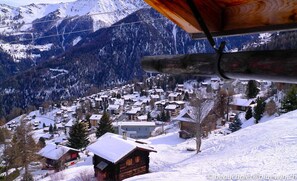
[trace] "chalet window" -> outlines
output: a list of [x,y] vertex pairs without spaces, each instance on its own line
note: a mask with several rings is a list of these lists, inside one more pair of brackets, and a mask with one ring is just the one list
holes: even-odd
[[141,159],[140,156],[136,156],[135,159],[135,163],[139,163]]
[[73,159],[77,157],[77,154],[76,153],[72,153],[71,156],[72,160]]
[[132,165],[132,159],[127,159],[126,162],[126,166],[128,166]]

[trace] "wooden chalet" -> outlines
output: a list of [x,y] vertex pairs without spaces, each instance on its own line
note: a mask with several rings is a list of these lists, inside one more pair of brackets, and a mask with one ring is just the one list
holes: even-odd
[[156,152],[153,148],[141,142],[137,142],[136,140],[122,136],[111,133],[107,133],[102,136],[93,144],[87,147],[87,150],[94,153],[93,162],[94,167],[95,175],[98,181],[109,180],[117,181],[125,179],[134,176],[144,174],[149,172],[149,152]]
[[92,114],[90,118],[90,120],[91,126],[95,126],[94,127],[98,126],[99,123],[101,118],[102,118],[102,115],[100,114]]
[[39,155],[46,159],[45,164],[45,168],[50,169],[54,169],[57,171],[61,170],[68,166],[75,164],[79,158],[79,150],[72,148],[60,145],[50,144],[48,144],[38,152]]
[[[175,118],[174,117],[173,121],[179,122],[180,129],[179,133],[179,137],[185,139],[194,137],[197,129],[196,117],[193,113],[193,111],[191,107],[190,108],[186,108],[182,110],[180,114]],[[213,114],[213,110],[208,110],[208,112],[200,119],[202,119],[201,124],[202,134],[205,138],[207,136],[209,132],[216,129],[217,123],[218,118]]]
[[232,101],[231,101],[229,105],[230,105],[231,109],[235,112],[243,112],[247,111],[248,108],[252,106],[252,104],[255,104],[255,99],[246,99],[234,97]]

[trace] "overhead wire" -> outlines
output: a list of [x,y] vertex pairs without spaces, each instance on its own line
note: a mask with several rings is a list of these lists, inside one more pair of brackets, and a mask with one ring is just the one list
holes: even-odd
[[[13,41],[5,42],[6,43],[11,43],[11,44],[20,42],[37,40],[40,39],[49,38],[63,35],[67,35],[84,32],[93,31],[93,28],[88,28],[90,29],[85,29],[81,30],[68,32],[64,33],[58,33],[50,35],[42,36],[38,37],[34,37],[34,33],[26,33],[18,32],[21,33],[17,35],[31,35],[32,37],[33,38],[22,39]],[[116,27],[120,27],[130,25],[136,24],[144,22],[152,22],[160,20],[165,20],[164,16],[160,18],[158,18],[147,20],[141,20],[128,23],[115,24],[113,25],[99,28],[98,30],[103,29]],[[114,13],[123,10],[117,10],[116,11],[106,12],[102,12],[100,13],[88,14],[93,16],[98,15]],[[71,16],[73,17],[66,18],[67,19],[71,19],[79,17],[83,17],[81,16]],[[42,21],[43,23],[47,22],[56,21],[58,20],[50,20],[46,21]],[[36,23],[26,23],[29,24],[37,24],[42,22],[38,22]],[[131,10],[133,9],[124,9],[127,10]],[[139,9],[135,9],[133,10],[138,10]],[[65,20],[65,17],[64,19],[62,20]],[[2,27],[0,27],[0,28],[4,28]],[[149,9],[148,7],[147,9]]]
[[[127,9],[129,8],[117,10],[106,12],[101,12],[88,14],[82,15],[78,15],[62,18],[59,19],[66,20],[72,19],[85,16],[92,16],[108,14],[112,14],[117,12],[126,11],[131,11],[129,10],[133,11],[141,9],[145,9],[149,7],[142,7],[138,8],[133,8]],[[43,21],[35,21],[22,24],[25,25],[32,25],[44,23],[53,22],[58,21],[56,20],[45,20]],[[15,25],[11,24],[13,25],[10,25],[0,26],[0,29],[5,28],[9,28],[15,26]],[[15,19],[14,21],[16,21]]]
[[[31,34],[32,36],[32,38],[18,40],[7,42],[5,43],[14,43],[28,41],[36,40],[41,39],[54,37],[63,35],[67,35],[71,34],[80,33],[84,32],[93,31],[93,28],[88,28],[90,29],[85,29],[81,30],[68,32],[64,33],[60,33],[44,36],[38,37],[34,37],[34,34],[30,33],[25,33],[27,34]],[[105,27],[100,28],[99,30],[102,29],[118,27],[130,25],[136,24],[144,22],[152,22],[160,20],[165,20],[165,18],[154,18],[156,19],[146,20],[134,21],[134,22],[118,24]]]

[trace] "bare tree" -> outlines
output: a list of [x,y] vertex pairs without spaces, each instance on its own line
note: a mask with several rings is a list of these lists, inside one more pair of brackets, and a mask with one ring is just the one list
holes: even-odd
[[[214,103],[210,103],[214,100],[212,100],[213,95],[206,95],[202,93],[202,92],[198,90],[193,94],[191,95],[191,99],[190,104],[192,108],[192,114],[196,123],[196,131],[195,135],[196,145],[196,149],[197,153],[199,153],[201,148],[203,132],[203,125],[206,129],[208,126],[210,131],[211,126],[208,124],[215,119],[216,119],[216,115],[211,115],[211,111],[213,108]],[[206,118],[208,118],[208,122],[207,120]]]
[[202,140],[202,125],[201,127],[202,120],[202,98],[201,93],[196,92],[198,93],[194,94],[193,95],[191,99],[190,104],[192,107],[193,114],[196,124],[195,123],[196,127],[195,139],[196,143],[196,153],[199,153],[201,148]]
[[21,119],[21,124],[17,127],[12,139],[11,144],[11,148],[13,151],[12,157],[14,157],[14,164],[25,168],[24,180],[30,180],[31,175],[30,174],[28,168],[29,164],[33,161],[37,160],[39,158],[38,157],[36,153],[38,148],[32,136],[32,129],[30,124],[28,124],[22,120]]

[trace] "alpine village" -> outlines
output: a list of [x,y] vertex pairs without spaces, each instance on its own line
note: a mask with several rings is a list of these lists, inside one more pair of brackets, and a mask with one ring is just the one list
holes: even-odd
[[[63,180],[67,181],[176,180],[297,180],[297,92],[294,62],[283,68],[290,56],[289,50],[297,49],[297,31],[257,31],[260,23],[259,14],[272,15],[270,8],[277,14],[289,11],[297,11],[297,1],[236,0],[175,0],[171,1],[151,0],[65,0],[41,3],[30,0],[22,2],[16,1],[0,1],[0,180],[39,181]],[[255,56],[283,60],[269,69],[270,64],[261,63],[260,57],[246,72],[241,72],[245,67],[231,62],[229,67],[235,67],[239,77],[235,79],[222,63],[240,55],[244,60],[252,57],[242,52],[257,52]],[[220,75],[209,77],[197,74],[210,71],[205,62],[195,68],[195,62],[202,61],[217,62],[211,58],[220,56],[218,67],[225,70],[214,71]],[[222,42],[226,43],[223,49],[226,56],[212,45],[212,39],[217,46]],[[251,32],[232,35],[234,26],[243,28],[242,32],[256,30]],[[220,34],[229,36],[210,37],[209,30]],[[277,27],[271,22],[273,28],[282,28],[282,21],[279,17]],[[225,23],[225,29],[216,30],[216,25]],[[203,21],[199,20],[200,12],[207,26],[203,29]],[[290,21],[297,24],[296,13]],[[245,24],[257,21],[250,27]],[[163,59],[167,59],[168,63],[162,64]],[[265,9],[256,8],[260,4]],[[252,19],[251,10],[256,18]],[[284,51],[277,54],[274,50]],[[209,16],[204,16],[208,13],[214,13]],[[184,58],[188,54],[190,58]]]

